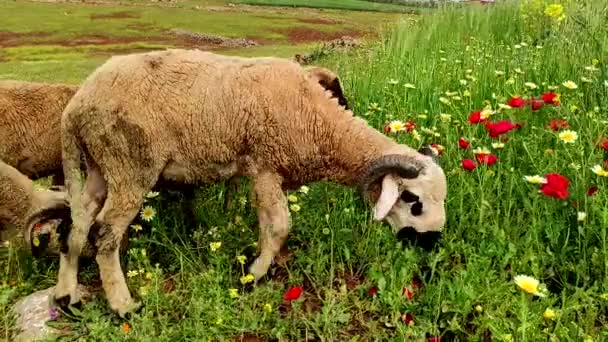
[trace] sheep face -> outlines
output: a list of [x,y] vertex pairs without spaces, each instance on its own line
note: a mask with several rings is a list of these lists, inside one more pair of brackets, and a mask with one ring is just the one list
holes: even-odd
[[[369,185],[370,197],[374,203],[374,219],[379,221],[383,220],[389,223],[398,238],[412,242],[425,249],[432,249],[439,240],[442,228],[446,221],[445,202],[447,191],[447,184],[445,174],[439,165],[429,156],[430,150],[421,149],[419,156],[415,157],[413,161],[403,156],[388,156],[377,162],[375,176],[368,181]],[[377,189],[372,189],[375,182]]]

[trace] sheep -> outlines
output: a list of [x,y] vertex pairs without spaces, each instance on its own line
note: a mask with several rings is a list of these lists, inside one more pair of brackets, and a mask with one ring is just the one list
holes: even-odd
[[[69,219],[69,209],[66,192],[60,188],[54,187],[48,190],[38,189],[34,186],[33,181],[13,167],[0,160],[0,202],[0,231],[12,236],[23,236],[26,242],[26,246],[30,247],[33,254],[37,255],[46,248],[48,243],[56,239],[48,239],[48,235],[45,235],[46,239],[42,239],[42,245],[29,242],[34,241],[32,237],[32,230],[35,226],[36,234],[43,232],[61,232],[60,224],[64,218]],[[37,211],[46,213],[39,220],[28,222]],[[32,228],[24,231],[26,227]]]
[[[73,225],[60,256],[60,266],[52,300],[63,308],[78,303],[77,291],[78,256],[89,236],[93,233],[97,262],[104,291],[111,310],[123,317],[138,307],[131,296],[119,261],[118,241],[142,206],[144,195],[160,181],[194,185],[207,184],[237,176],[248,177],[252,182],[253,202],[257,210],[260,230],[257,257],[248,268],[256,282],[264,275],[287,238],[290,219],[285,191],[313,182],[324,180],[355,188],[372,204],[374,220],[388,222],[396,234],[410,237],[437,238],[445,222],[445,198],[447,194],[447,180],[441,167],[428,154],[429,149],[418,150],[398,143],[372,127],[327,95],[324,89],[313,85],[299,64],[285,59],[270,57],[249,58],[224,56],[197,50],[170,49],[161,51],[115,56],[96,69],[82,84],[63,112],[61,129],[63,163]],[[80,170],[81,156],[86,162],[86,176]]]
[[79,87],[65,84],[53,84],[23,81],[5,80],[0,82],[0,158],[6,163],[14,167],[30,179],[35,179],[53,176],[53,184],[58,185],[63,184],[63,177],[61,157],[60,125],[61,115],[65,106]]

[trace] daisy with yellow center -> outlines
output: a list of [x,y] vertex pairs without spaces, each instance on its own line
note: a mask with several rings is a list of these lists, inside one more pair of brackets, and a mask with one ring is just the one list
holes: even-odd
[[577,84],[572,81],[566,81],[561,84],[568,89],[573,90],[578,88]]
[[515,283],[520,289],[526,292],[540,297],[544,297],[546,295],[540,291],[540,284],[538,280],[532,277],[524,275],[518,275],[513,278]]
[[397,132],[405,130],[405,123],[402,121],[398,120],[394,120],[389,123],[390,132]]
[[143,208],[140,215],[141,219],[147,222],[151,221],[154,218],[156,214],[156,212],[154,208],[150,206],[147,206]]
[[560,132],[558,136],[560,140],[565,143],[574,143],[577,139],[578,137],[577,132],[569,130],[565,130],[561,132]]
[[538,175],[533,175],[535,176],[524,176],[524,178],[528,183],[535,184],[543,184],[547,183],[547,179]]
[[604,177],[608,177],[608,171],[604,169],[601,165],[597,164],[591,168],[592,172],[599,176]]

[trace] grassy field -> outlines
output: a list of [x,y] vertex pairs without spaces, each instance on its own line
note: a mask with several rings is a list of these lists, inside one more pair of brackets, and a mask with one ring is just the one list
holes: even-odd
[[[124,258],[129,286],[146,307],[126,323],[110,315],[102,295],[94,297],[76,317],[60,317],[56,324],[73,337],[97,340],[297,341],[310,339],[325,341],[604,341],[608,339],[608,170],[608,90],[608,6],[598,1],[564,1],[563,19],[557,7],[545,14],[546,2],[535,0],[526,4],[511,3],[459,9],[443,9],[424,16],[419,22],[397,24],[386,39],[367,49],[330,57],[321,63],[338,70],[356,114],[397,140],[415,147],[431,142],[441,154],[439,159],[448,176],[447,220],[440,249],[429,253],[400,244],[385,225],[372,222],[369,210],[354,191],[323,183],[292,193],[290,206],[293,223],[285,251],[265,282],[251,291],[239,281],[244,274],[238,259],[257,242],[256,215],[247,202],[247,189],[230,212],[223,208],[224,186],[215,184],[198,193],[197,227],[187,226],[176,204],[161,196],[147,201],[157,212],[151,221],[138,220],[130,235],[130,250]],[[33,260],[12,249],[2,263],[0,294],[1,333],[7,334],[13,325],[6,308],[19,296],[54,285],[58,264],[56,260]],[[84,266],[81,282],[98,287],[95,265]],[[305,291],[295,301],[286,301],[284,295],[298,285]],[[540,285],[518,283],[521,274],[538,280]],[[408,122],[416,127],[410,131],[401,128]]]
[[238,0],[238,2],[253,5],[276,6],[301,7],[332,9],[339,9],[361,11],[399,12],[410,13],[418,13],[418,9],[412,6],[407,6],[395,4],[383,3],[375,3],[370,1],[358,0]]

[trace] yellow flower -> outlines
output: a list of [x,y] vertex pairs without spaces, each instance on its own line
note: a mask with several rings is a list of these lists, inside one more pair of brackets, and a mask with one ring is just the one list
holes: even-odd
[[299,192],[303,193],[304,194],[308,194],[309,190],[309,187],[305,185],[302,185],[299,190]]
[[415,85],[408,83],[404,84],[404,86],[405,88],[414,89],[416,88]]
[[380,111],[381,109],[381,107],[376,103],[372,103],[369,105],[369,109],[373,111]]
[[543,297],[546,295],[540,291],[539,286],[539,281],[534,278],[528,276],[522,275],[516,275],[514,279],[515,284],[521,289],[528,293],[541,297]]
[[533,175],[535,176],[524,176],[524,178],[528,183],[537,184],[543,184],[547,183],[547,179],[538,175]]
[[505,144],[503,143],[498,142],[496,143],[492,143],[492,147],[495,149],[500,149],[504,148]]
[[272,305],[268,303],[264,304],[263,310],[268,313],[271,313],[273,310]]
[[255,279],[255,277],[251,274],[247,274],[246,276],[242,276],[240,279],[240,281],[242,284],[246,284],[254,281]]
[[131,278],[136,276],[140,273],[136,270],[129,270],[127,273],[127,277]]
[[238,289],[231,288],[233,289],[229,289],[229,296],[232,298],[239,298],[240,296],[238,292]]
[[444,97],[440,97],[439,100],[441,102],[446,105],[449,105],[451,103],[450,100]]
[[289,195],[288,197],[288,201],[294,203],[298,201],[298,200],[297,196],[293,195]]
[[584,342],[594,342],[594,341],[592,337],[587,335],[584,340]]
[[290,208],[293,212],[297,212],[301,210],[301,207],[297,204],[292,204],[290,207]]
[[562,83],[563,86],[571,90],[577,89],[578,88],[577,84],[572,81],[569,80]]
[[459,80],[459,81],[461,85],[466,86],[468,83],[468,81],[464,79],[463,79]]
[[495,73],[496,76],[501,76],[505,75],[505,72],[503,71],[496,70]]
[[608,293],[603,293],[605,294],[600,295],[600,299],[607,300],[608,300]]
[[394,79],[390,79],[389,78],[388,83],[392,85],[396,85],[400,82],[398,80]]
[[553,18],[560,18],[564,13],[564,7],[560,4],[551,4],[546,7],[544,11],[545,15],[546,15]]
[[581,222],[586,220],[587,214],[584,212],[577,212],[577,221]]
[[604,177],[608,177],[608,171],[604,169],[603,168],[601,165],[597,164],[591,168],[592,172],[599,176]]
[[237,261],[242,265],[244,265],[245,264],[247,259],[246,256],[242,255],[240,255],[236,257]]
[[220,242],[212,242],[211,244],[210,242],[210,247],[211,251],[215,252],[216,251],[221,247],[222,243]]
[[547,320],[552,320],[556,317],[556,313],[553,309],[549,308],[547,308],[543,314],[543,318]]
[[440,114],[440,117],[441,121],[446,122],[450,122],[452,117],[452,116],[448,114],[442,114],[444,113]]
[[420,135],[417,130],[413,129],[411,133],[414,139],[418,141],[420,141],[421,138]]
[[397,132],[405,130],[405,123],[402,121],[398,120],[394,120],[389,123],[390,132]]
[[453,97],[459,94],[457,93],[459,92],[454,91],[456,92],[447,91],[446,90],[445,95],[449,97]]
[[150,221],[155,217],[156,213],[155,209],[153,207],[147,206],[142,209],[140,216],[142,220],[146,221]]
[[159,192],[148,192],[145,196],[146,198],[151,199],[155,198],[159,196]]
[[480,114],[480,118],[485,120],[486,119],[487,119],[492,115],[495,113],[490,109],[483,109]]
[[473,152],[475,155],[480,154],[489,154],[491,153],[490,150],[485,147],[479,147],[475,149],[474,148]]
[[475,309],[478,313],[482,313],[483,311],[483,307],[481,305],[477,305],[476,304]]
[[586,77],[581,77],[581,81],[584,83],[593,83],[593,80],[590,79]]
[[558,136],[560,140],[561,140],[565,143],[573,143],[577,140],[578,136],[576,132],[574,131],[569,130],[565,130],[561,132],[560,132]]
[[525,86],[531,89],[537,89],[538,87],[535,83],[529,82],[524,83]]
[[137,224],[135,225],[131,225],[131,227],[134,231],[138,232],[144,229],[143,228],[141,225],[137,225]]
[[512,107],[506,104],[502,104],[502,103],[497,106],[501,109],[502,109],[509,110],[507,109],[512,109]]
[[463,93],[463,96],[467,97],[471,97],[471,92],[469,90],[465,90]]
[[218,317],[215,322],[216,325],[221,325],[223,323],[223,319],[220,317]]

